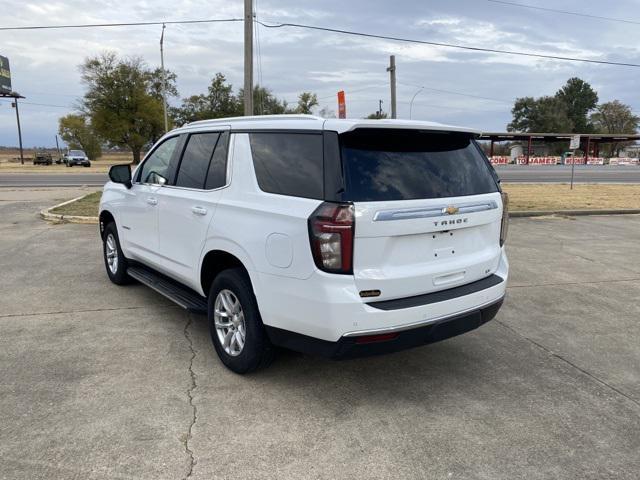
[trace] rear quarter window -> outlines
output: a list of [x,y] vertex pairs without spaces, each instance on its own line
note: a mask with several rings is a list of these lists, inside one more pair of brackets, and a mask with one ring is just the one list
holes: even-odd
[[317,199],[323,199],[323,138],[321,134],[309,133],[265,132],[249,133],[251,149],[256,176],[260,189],[265,192],[298,197]]
[[340,135],[341,152],[346,184],[345,199],[351,201],[386,201],[441,198],[498,192],[498,186],[486,161],[471,135],[461,133],[403,130],[360,129]]

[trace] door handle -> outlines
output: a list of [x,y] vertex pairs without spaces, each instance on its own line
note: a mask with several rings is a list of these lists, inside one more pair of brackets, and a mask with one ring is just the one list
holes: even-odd
[[154,197],[148,197],[146,200],[146,202],[150,205],[154,206],[157,205],[158,202],[156,198]]
[[203,215],[203,216],[207,214],[207,212],[206,208],[199,206],[193,206],[191,209],[192,213],[196,214],[197,215]]

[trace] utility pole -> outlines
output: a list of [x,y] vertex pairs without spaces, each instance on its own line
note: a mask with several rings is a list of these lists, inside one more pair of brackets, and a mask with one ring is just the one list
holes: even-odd
[[253,115],[253,0],[244,0],[244,115],[249,116]]
[[12,107],[14,107],[16,111],[16,115],[18,131],[19,139],[19,146],[20,152],[21,164],[24,165],[23,145],[22,142],[21,128],[19,115],[18,98],[23,98],[16,94],[14,98],[14,102],[12,103]]
[[163,22],[162,31],[160,41],[161,65],[162,79],[162,95],[163,101],[164,121],[164,125],[165,133],[168,132],[168,120],[167,111],[166,88],[166,74],[164,66],[164,51],[163,47],[164,33],[166,26]]
[[56,148],[59,161],[61,158],[60,151],[58,139],[58,135],[56,133],[55,138],[56,144]]
[[379,104],[378,117],[381,118],[382,116],[382,106],[383,100],[381,99],[379,100]]
[[390,62],[389,66],[386,70],[390,73],[391,103],[391,119],[397,119],[396,98],[396,72],[395,55],[390,55]]

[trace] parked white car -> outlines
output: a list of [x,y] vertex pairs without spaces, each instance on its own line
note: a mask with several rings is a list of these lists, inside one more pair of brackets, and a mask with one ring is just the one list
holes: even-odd
[[86,153],[82,150],[69,150],[67,154],[64,155],[64,163],[68,166],[66,167],[71,167],[75,165],[85,166],[86,167],[90,167],[91,163]]
[[208,314],[212,341],[222,362],[234,372],[245,373],[271,363],[276,346],[337,358],[389,352],[434,342],[475,329],[495,316],[504,298],[508,274],[508,263],[504,246],[508,223],[506,195],[502,193],[497,176],[474,139],[478,131],[426,122],[395,120],[342,120],[296,115],[220,119],[195,122],[167,134],[153,147],[133,173],[128,165],[113,166],[100,203],[100,229],[108,278],[118,285],[137,279],[187,309]]

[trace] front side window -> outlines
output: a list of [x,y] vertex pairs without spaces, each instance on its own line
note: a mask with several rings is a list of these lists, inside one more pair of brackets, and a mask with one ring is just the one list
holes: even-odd
[[154,184],[165,184],[167,180],[167,173],[172,156],[178,143],[179,137],[175,136],[167,139],[155,149],[143,164],[140,175],[138,179],[141,183]]
[[480,151],[469,134],[450,132],[368,129],[359,129],[340,135],[342,159],[346,180],[345,199],[351,201],[387,201],[440,198],[475,195],[499,191],[497,183]]
[[257,180],[261,190],[277,194],[307,198],[323,199],[323,151],[321,134],[293,133],[282,132],[272,133],[263,133],[258,132],[249,134],[252,154]]
[[220,133],[216,132],[198,133],[190,135],[181,160],[176,180],[176,186],[189,188],[202,189],[204,186],[210,162],[214,152]]

